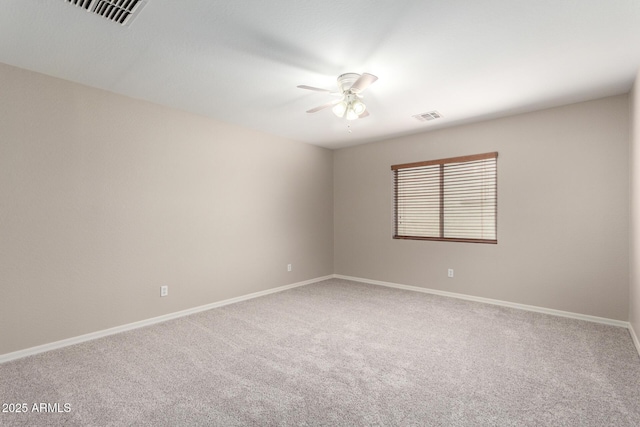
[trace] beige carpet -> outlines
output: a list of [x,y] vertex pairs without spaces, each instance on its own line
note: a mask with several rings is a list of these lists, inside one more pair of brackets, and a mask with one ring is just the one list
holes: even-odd
[[640,360],[626,329],[454,299],[339,280],[329,280],[175,320],[0,365],[0,402],[6,410],[9,404],[26,404],[27,413],[0,412],[0,425],[95,426],[107,425],[190,426],[301,426],[305,425],[342,426],[640,426]]

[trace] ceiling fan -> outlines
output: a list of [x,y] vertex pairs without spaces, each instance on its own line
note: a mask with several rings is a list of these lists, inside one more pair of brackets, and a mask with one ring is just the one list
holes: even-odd
[[361,100],[362,96],[360,94],[379,78],[371,74],[365,73],[361,75],[356,73],[346,73],[341,75],[337,78],[338,92],[328,90],[305,85],[299,85],[298,88],[315,91],[324,92],[331,94],[340,95],[340,99],[335,100],[311,109],[306,113],[314,113],[323,109],[333,106],[332,110],[335,115],[340,118],[344,117],[348,120],[353,120],[366,117],[370,114],[366,110],[366,106]]

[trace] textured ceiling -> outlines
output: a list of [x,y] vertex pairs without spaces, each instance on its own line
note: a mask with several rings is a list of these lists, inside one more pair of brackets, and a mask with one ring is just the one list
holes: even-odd
[[[225,121],[264,132],[330,148],[336,148],[483,119],[501,116],[628,92],[640,64],[640,1],[634,0],[446,0],[343,1],[265,0],[150,0],[132,24],[126,28],[60,0],[2,0],[0,18],[0,62]],[[370,117],[350,122],[336,117],[327,109],[310,115],[304,111],[333,99],[329,94],[298,89],[299,84],[335,89],[337,75],[347,72],[367,72],[380,77],[364,94]],[[421,123],[411,116],[436,109],[444,118]]]

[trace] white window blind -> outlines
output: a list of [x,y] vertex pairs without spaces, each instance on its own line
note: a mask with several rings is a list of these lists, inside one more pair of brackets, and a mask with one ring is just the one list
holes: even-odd
[[394,238],[407,239],[439,240],[486,243],[497,243],[497,152],[391,166],[394,177]]

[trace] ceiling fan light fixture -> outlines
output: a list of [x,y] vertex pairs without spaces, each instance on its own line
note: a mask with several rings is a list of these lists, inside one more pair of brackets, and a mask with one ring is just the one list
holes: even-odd
[[361,101],[357,99],[351,103],[351,108],[355,114],[359,116],[360,115],[366,110],[366,105]]
[[349,120],[354,120],[358,119],[359,116],[355,111],[351,105],[347,110],[346,115],[346,119]]
[[347,110],[347,104],[345,101],[341,101],[332,108],[333,113],[337,116],[337,117],[342,118]]
[[[339,89],[343,97],[338,101],[329,102],[323,105],[307,110],[307,113],[313,113],[332,106],[332,113],[339,118],[345,118],[350,121],[366,117],[370,114],[366,110],[366,106],[360,99],[363,91],[378,79],[376,76],[366,73],[361,74],[353,73],[346,73],[339,76],[337,80]],[[336,94],[328,90],[306,85],[299,85],[298,88],[320,92],[325,92]]]

